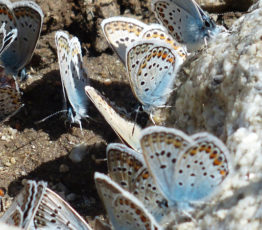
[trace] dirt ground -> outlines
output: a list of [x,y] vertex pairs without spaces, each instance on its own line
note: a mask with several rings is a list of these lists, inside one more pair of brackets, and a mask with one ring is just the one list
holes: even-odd
[[[156,21],[150,9],[150,0],[131,0],[127,1],[117,0],[62,0],[58,1],[48,0],[37,0],[45,15],[42,32],[34,56],[26,69],[31,77],[25,82],[21,84],[25,106],[11,119],[0,126],[0,186],[8,192],[3,200],[4,209],[9,205],[11,200],[22,188],[21,181],[25,179],[43,180],[48,182],[50,188],[62,195],[79,213],[90,220],[96,215],[104,213],[102,206],[95,189],[93,175],[95,171],[106,172],[106,161],[96,161],[105,157],[105,150],[107,143],[119,141],[118,139],[90,102],[90,115],[94,120],[83,121],[83,131],[76,125],[65,124],[65,118],[59,115],[53,117],[42,123],[36,125],[35,122],[63,108],[63,96],[54,38],[56,30],[66,30],[72,35],[77,36],[81,42],[84,61],[93,85],[120,106],[124,107],[129,111],[133,111],[137,106],[137,102],[134,98],[128,84],[124,67],[110,48],[103,36],[100,26],[101,21],[105,18],[118,15],[131,16],[142,20],[147,23]],[[86,143],[86,156],[82,162],[74,163],[67,157],[74,146],[82,143]],[[225,15],[218,14],[215,18],[224,23],[229,27],[242,13],[232,12],[229,7]],[[111,79],[111,84],[104,84],[107,79]]]

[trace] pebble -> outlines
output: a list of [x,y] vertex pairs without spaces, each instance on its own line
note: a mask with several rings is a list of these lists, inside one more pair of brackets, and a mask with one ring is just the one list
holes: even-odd
[[12,156],[10,160],[11,164],[15,164],[16,163],[16,159],[13,157]]

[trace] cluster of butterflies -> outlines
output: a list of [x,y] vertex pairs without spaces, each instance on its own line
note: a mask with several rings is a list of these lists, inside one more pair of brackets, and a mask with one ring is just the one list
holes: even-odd
[[[140,150],[136,151],[123,144],[115,143],[108,145],[107,150],[108,176],[97,172],[94,176],[96,187],[99,195],[104,204],[109,219],[109,223],[96,219],[94,229],[113,229],[118,230],[122,229],[131,230],[137,229],[146,230],[152,230],[163,229],[167,222],[166,218],[169,214],[176,213],[188,214],[193,211],[200,202],[206,201],[217,192],[221,184],[233,172],[229,152],[224,144],[217,137],[205,132],[189,136],[177,129],[155,126],[143,129],[140,141]],[[26,181],[23,189],[17,196],[11,206],[0,219],[0,222],[20,227],[24,229],[62,229],[83,230],[92,229],[68,203],[47,187],[45,182]]]
[[[91,100],[117,134],[130,148],[122,144],[109,144],[107,148],[108,176],[97,172],[94,177],[98,193],[105,206],[109,221],[105,223],[96,218],[94,229],[142,229],[164,229],[165,219],[170,213],[179,213],[188,214],[195,210],[198,204],[211,198],[219,190],[220,186],[229,176],[233,170],[228,149],[217,137],[205,132],[189,136],[179,130],[158,126],[153,126],[143,130],[133,122],[124,120],[109,104],[97,90],[90,85],[87,73],[83,66],[81,50],[81,45],[76,37],[70,38],[66,32],[58,31],[55,36],[63,91],[69,119],[73,123],[78,123],[82,129],[81,119],[88,118],[88,105]],[[145,110],[151,116],[155,108],[164,107],[173,88],[177,72],[188,55],[188,51],[192,52],[198,49],[210,39],[225,29],[216,25],[210,17],[200,8],[194,0],[152,0],[152,8],[157,18],[162,24],[155,24],[147,25],[137,20],[123,17],[114,17],[104,20],[101,25],[105,36],[110,44],[126,67],[130,84],[134,94]],[[47,187],[45,182],[26,181],[23,190],[19,193],[11,206],[0,219],[1,222],[19,227],[26,230],[31,229],[92,229],[69,204]],[[17,87],[14,80],[7,78],[7,74],[16,75],[30,59],[41,30],[43,15],[39,6],[29,1],[24,1],[12,4],[6,1],[0,1],[0,17],[5,16],[1,30],[3,37],[0,58],[3,67],[0,90],[5,90],[18,93]],[[6,108],[7,98],[14,98],[0,91],[0,97],[6,96],[5,100],[0,100],[0,113]],[[25,54],[20,54],[20,49],[25,49]],[[17,109],[7,112],[14,113]],[[30,35],[26,37],[24,33]]]

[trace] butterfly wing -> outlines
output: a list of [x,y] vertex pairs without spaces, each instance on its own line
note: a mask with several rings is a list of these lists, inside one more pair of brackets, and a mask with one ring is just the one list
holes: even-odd
[[152,8],[158,20],[167,28],[169,32],[178,42],[186,44],[189,50],[194,50],[198,49],[201,44],[203,44],[205,37],[209,38],[211,34],[215,34],[219,31],[212,19],[206,14],[203,11],[197,4],[194,0],[185,0],[181,1],[177,0],[152,0]]
[[41,31],[43,19],[43,13],[40,7],[35,3],[31,1],[18,1],[9,6],[9,11],[12,11],[12,15],[14,16],[15,23],[9,19],[7,22],[8,32],[15,27],[18,29],[18,33],[17,38],[10,46],[1,56],[1,62],[8,72],[12,74],[17,75],[18,71],[22,69],[31,59],[32,56]]
[[153,177],[156,184],[164,196],[172,203],[175,201],[171,199],[173,195],[174,187],[175,176],[174,174],[179,157],[182,150],[186,148],[189,144],[193,142],[191,138],[179,130],[157,126],[153,126],[143,130],[140,142],[145,161],[151,174]]
[[67,99],[66,93],[65,89],[70,87],[70,83],[69,79],[68,81],[64,80],[71,77],[67,76],[70,75],[70,64],[71,60],[70,55],[70,49],[69,40],[70,42],[69,36],[65,33],[61,31],[57,31],[55,37],[55,44],[56,42],[58,60],[60,71],[63,92],[65,102]]
[[88,117],[87,113],[87,109],[89,102],[87,97],[85,93],[84,87],[88,84],[88,78],[87,73],[83,67],[83,63],[80,43],[76,37],[73,37],[70,41],[71,56],[71,60],[70,67],[71,71],[70,86],[69,88],[66,88],[66,90],[70,103],[74,109],[76,113],[76,117],[73,119],[78,120],[82,117]]
[[148,40],[155,39],[166,43],[170,45],[174,50],[178,52],[179,56],[181,56],[185,61],[187,54],[187,52],[185,47],[180,44],[175,40],[173,38],[167,31],[165,27],[159,24],[152,24],[148,26],[142,31],[140,38],[144,40],[146,39]]
[[211,196],[223,181],[228,177],[229,173],[232,173],[232,169],[229,151],[222,141],[210,134],[205,136],[204,135],[186,148],[180,155],[176,165],[174,182],[173,189],[173,197],[177,202],[179,204],[188,203],[205,199]]
[[0,122],[4,122],[5,121],[17,113],[23,106],[20,93],[17,91],[14,79],[9,75],[5,75],[4,70],[0,67],[0,94]]
[[[88,82],[87,75],[82,65],[82,57],[80,44],[77,38],[73,38],[70,40],[68,35],[62,31],[57,31],[55,37],[56,45],[57,49],[58,59],[63,90],[65,102],[70,101],[69,113],[69,117],[73,123],[77,122],[81,125],[81,118],[88,117],[87,113],[88,99],[84,92],[84,87]],[[72,112],[71,106],[74,110]]]
[[21,227],[26,230],[34,230],[38,229],[45,230],[57,230],[61,229],[68,230],[92,230],[89,226],[71,206],[55,193],[51,190],[47,188],[47,184],[43,182],[27,181],[23,189],[17,196],[11,206],[0,219],[0,221],[11,225]]
[[0,229],[3,230],[22,230],[22,229],[17,227],[11,226],[7,224],[1,223],[0,221]]
[[141,154],[129,148],[122,144],[119,144],[115,143],[113,144],[109,144],[107,147],[107,154],[108,172],[111,179],[118,183],[125,189],[132,193],[134,189],[135,185],[135,179],[146,167],[143,158]]
[[119,57],[122,62],[125,63],[126,51],[127,47],[133,42],[138,40],[142,30],[147,26],[147,25],[143,23],[138,20],[132,18],[122,17],[110,17],[112,18],[105,19],[102,21],[101,26],[104,34],[108,42]]
[[6,51],[17,37],[17,29],[14,29],[12,30],[7,34],[4,34],[4,35],[1,48],[0,51],[0,57],[2,53]]
[[166,43],[155,40],[146,40],[133,43],[127,50],[127,59],[126,63],[131,87],[138,100],[143,104],[144,110],[150,114],[154,108],[164,106],[166,103],[169,96],[173,89],[177,71],[178,71],[180,66],[183,62],[183,58],[170,46]]
[[17,27],[17,24],[14,13],[13,14],[12,7],[12,3],[10,1],[6,0],[1,0],[0,3],[0,20],[5,26],[6,33],[8,33],[14,29],[18,28]]
[[16,197],[14,201],[10,207],[4,214],[0,219],[0,221],[10,225],[20,227],[26,230],[30,228],[29,227],[32,223],[33,218],[40,202],[46,189],[46,183],[42,182],[37,183],[33,181],[27,181],[23,189],[21,191]]
[[151,174],[147,168],[146,168],[138,175],[137,175],[134,181],[135,184],[134,189],[132,192],[144,205],[148,210],[154,217],[158,222],[162,220],[170,211],[168,202],[164,197],[156,185],[156,184]]
[[113,181],[107,176],[99,173],[95,173],[95,181],[98,193],[103,202],[105,207],[111,223],[115,230],[119,230],[123,229],[128,230],[135,230],[133,229],[142,230],[148,230],[146,229],[157,230],[162,229],[156,222],[151,214],[146,210],[141,202],[135,197],[130,193],[122,189],[118,184]]
[[[12,29],[10,32],[6,33],[5,24],[6,23],[3,23],[0,29],[0,42],[1,46],[0,51],[0,55],[10,46],[17,36],[17,29]],[[0,16],[1,18],[1,13]],[[1,6],[1,2],[0,4]]]
[[121,144],[109,144],[107,149],[108,172],[111,179],[119,184],[123,188],[131,193],[141,201],[152,215],[154,216],[157,221],[160,221],[163,216],[169,211],[167,202],[160,193],[155,184],[152,177],[148,171],[141,154]]
[[50,189],[47,188],[45,193],[34,217],[34,225],[35,229],[48,230],[57,230],[61,229],[66,230],[91,230],[91,228],[75,210],[64,200],[54,192]]
[[121,140],[129,146],[138,151],[140,148],[139,139],[142,128],[137,124],[131,121],[130,121],[123,117],[115,111],[103,97],[99,92],[92,87],[90,86],[86,86],[85,89],[87,95],[108,123],[118,136]]

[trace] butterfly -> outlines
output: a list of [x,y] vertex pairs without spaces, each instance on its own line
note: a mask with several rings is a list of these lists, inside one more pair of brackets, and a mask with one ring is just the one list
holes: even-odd
[[23,106],[23,105],[20,93],[16,88],[15,80],[14,80],[12,76],[8,75],[6,75],[4,69],[0,67],[0,122],[3,122],[7,120],[18,112]]
[[144,111],[151,115],[156,108],[163,107],[165,106],[170,95],[173,90],[177,73],[184,59],[174,48],[167,43],[155,40],[144,40],[132,43],[127,49],[126,66],[128,72],[131,88],[134,94],[143,107]]
[[186,45],[189,51],[194,51],[200,48],[200,47],[208,38],[212,37],[226,29],[222,26],[217,26],[210,16],[206,14],[194,0],[152,0],[151,5],[152,10],[155,14],[156,18],[167,28],[169,32],[178,42]]
[[162,195],[157,188],[154,182],[152,177],[149,172],[143,158],[142,154],[135,151],[129,148],[122,144],[115,143],[107,145],[107,151],[108,173],[111,179],[119,184],[123,188],[131,193],[141,201],[147,209],[154,217],[158,222],[169,212],[168,202]]
[[100,197],[103,202],[109,218],[110,222],[115,230],[119,230],[123,229],[128,230],[158,230],[162,229],[157,223],[154,218],[147,210],[142,203],[137,198],[127,191],[121,188],[117,183],[113,181],[107,176],[103,174],[96,172],[95,175],[95,182],[98,193]]
[[137,124],[120,115],[105,99],[98,91],[91,86],[86,86],[85,89],[86,94],[105,119],[115,132],[122,141],[135,150],[139,150],[140,149],[139,138],[140,137],[142,128]]
[[124,64],[126,60],[126,51],[129,45],[131,45],[133,42],[148,39],[154,39],[167,42],[175,48],[173,49],[179,49],[179,53],[185,58],[187,54],[185,47],[183,47],[170,36],[167,31],[166,28],[158,24],[154,24],[148,25],[136,19],[127,17],[122,17],[116,16],[118,17],[111,17],[103,20],[101,24],[102,29],[105,36],[108,42]]
[[163,195],[167,199],[171,206],[176,206],[180,210],[191,210],[194,203],[207,200],[219,190],[220,186],[232,172],[232,168],[230,154],[226,146],[216,137],[208,133],[202,133],[196,134],[190,137],[179,130],[165,127],[156,126],[150,127],[142,131],[140,142],[143,155],[148,168],[152,175],[156,184]]
[[81,48],[79,41],[76,37],[69,39],[69,37],[66,33],[62,31],[58,31],[55,36],[55,40],[57,49],[58,59],[59,64],[64,97],[67,109],[70,122],[79,124],[82,130],[81,118],[85,118],[89,117],[87,114],[87,108],[89,103],[88,99],[85,94],[84,88],[88,83],[88,77],[86,72],[83,66]]
[[[16,88],[16,84],[12,76],[11,76],[7,74],[4,68],[0,67],[0,122],[3,122],[7,120],[12,116],[16,114],[23,105],[22,102],[20,93]],[[7,24],[3,23],[0,29],[0,56],[9,47],[15,39],[17,35],[17,29],[13,29],[8,33],[6,33],[5,25]]]
[[17,35],[16,39],[12,42],[8,48],[1,53],[0,58],[0,64],[4,67],[7,74],[11,74],[17,76],[18,72],[30,61],[32,56],[41,31],[43,20],[43,13],[41,9],[35,2],[29,1],[20,1],[12,3],[8,0],[0,1],[0,21],[4,22],[7,34],[17,28]]
[[0,222],[19,227],[25,230],[34,230],[38,229],[47,230],[51,229],[80,230],[91,230],[91,228],[75,210],[66,202],[59,196],[54,192],[51,189],[47,188],[47,184],[44,182],[27,181],[24,187],[21,192],[17,195],[14,201],[8,210],[4,214],[0,219]]

